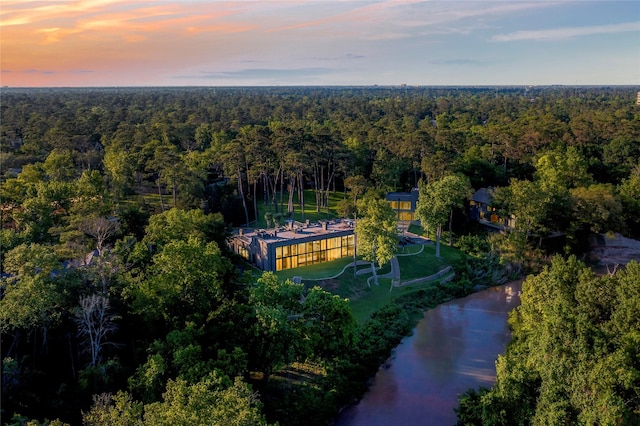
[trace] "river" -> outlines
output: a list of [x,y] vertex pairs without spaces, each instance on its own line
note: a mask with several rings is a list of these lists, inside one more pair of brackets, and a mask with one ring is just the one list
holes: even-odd
[[412,335],[404,338],[385,365],[378,371],[370,388],[359,403],[343,411],[336,422],[338,426],[413,425],[453,425],[457,422],[454,409],[457,405],[457,396],[470,388],[489,387],[495,382],[495,361],[498,355],[504,352],[510,337],[507,321],[508,312],[520,304],[521,281],[518,281],[481,291],[468,296],[445,303],[427,311],[414,330]]

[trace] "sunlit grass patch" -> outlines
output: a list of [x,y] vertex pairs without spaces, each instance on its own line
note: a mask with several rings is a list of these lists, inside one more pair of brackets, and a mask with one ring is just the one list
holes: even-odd
[[[354,260],[350,257],[329,262],[276,272],[280,279],[289,279],[299,275],[308,288],[318,285],[335,294],[350,299],[353,313],[358,322],[362,322],[374,312],[403,294],[409,293],[434,284],[434,283],[413,284],[405,287],[395,287],[389,291],[392,281],[388,278],[378,278],[379,285],[375,286],[372,279],[370,288],[367,280],[373,275],[369,272],[354,276],[352,267],[344,268]],[[399,256],[398,261],[400,268],[400,279],[403,281],[430,276],[450,265],[455,265],[465,255],[458,250],[441,244],[441,258],[435,257],[435,245],[426,243],[424,247],[420,245],[407,246],[404,254],[413,254],[408,256]],[[392,269],[389,263],[376,272],[379,276],[389,273]],[[357,270],[370,270],[370,263],[357,265]]]
[[[319,279],[332,277],[339,274],[343,271],[344,267],[353,262],[353,257],[344,257],[344,258],[322,263],[284,270],[275,272],[278,278],[282,280],[291,278],[298,275],[304,279]],[[353,272],[353,268],[348,268],[345,273]]]
[[272,375],[271,380],[286,382],[290,384],[303,385],[313,385],[321,379],[326,376],[327,373],[325,368],[318,363],[308,361],[304,362],[294,362],[281,368]]
[[[311,222],[317,222],[321,220],[328,220],[337,218],[338,216],[335,209],[337,204],[344,196],[343,192],[329,192],[329,209],[326,207],[317,208],[316,198],[314,190],[308,189],[304,191],[304,215],[303,215],[298,202],[297,192],[294,196],[294,211],[291,219],[302,222],[308,220]],[[257,220],[252,226],[259,228],[268,228],[264,216],[266,212],[270,212],[275,215],[275,209],[273,204],[265,204],[259,201],[258,206],[259,211]],[[283,220],[288,219],[287,214],[287,207],[288,193],[284,194],[282,203],[280,203],[280,195],[278,192],[277,196],[279,211],[283,216]]]

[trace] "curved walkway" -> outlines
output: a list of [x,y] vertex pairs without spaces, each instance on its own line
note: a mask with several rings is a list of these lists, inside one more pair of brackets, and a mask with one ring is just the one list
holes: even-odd
[[[436,280],[437,279],[452,271],[452,266],[448,266],[434,274],[429,276],[425,277],[418,278],[397,283],[397,286],[402,286],[414,284],[424,283]],[[452,279],[455,274],[456,273],[453,273],[442,280],[448,280]]]
[[401,256],[405,257],[408,256],[412,256],[417,255],[423,252],[424,250],[425,244],[422,244],[420,250],[414,253],[405,253],[397,254],[396,256],[400,257]]
[[[345,272],[347,268],[351,268],[354,267],[354,262],[352,262],[348,264],[342,269],[342,271],[335,275],[330,277],[316,278],[302,278],[303,280],[308,281],[319,281],[333,279],[337,278]],[[361,265],[368,265],[371,263],[366,261],[361,260],[357,260],[355,263],[356,266]],[[369,270],[366,269],[358,271],[357,270],[356,274],[362,274],[364,270],[365,271],[364,273],[369,272],[367,271]]]
[[[414,253],[406,253],[398,254],[392,258],[390,262],[392,270],[388,273],[376,276],[375,271],[371,268],[364,268],[356,271],[356,275],[362,275],[372,273],[373,275],[367,279],[368,286],[371,286],[371,279],[377,282],[377,278],[391,278],[392,283],[391,288],[429,282],[437,279],[452,271],[452,267],[448,266],[432,275],[409,280],[402,282],[400,279],[400,269],[397,256],[414,256],[420,254],[424,251],[424,245],[432,242],[428,241],[422,244],[420,250]],[[363,260],[358,260],[355,262],[351,262],[344,267],[341,272],[333,276],[320,278],[310,278],[308,279],[301,277],[298,279],[306,281],[319,281],[335,279],[342,275],[349,268],[361,265],[372,265],[371,263]],[[446,281],[452,280],[456,273],[450,273],[452,274],[442,279]],[[375,270],[379,270],[379,267],[375,267]]]

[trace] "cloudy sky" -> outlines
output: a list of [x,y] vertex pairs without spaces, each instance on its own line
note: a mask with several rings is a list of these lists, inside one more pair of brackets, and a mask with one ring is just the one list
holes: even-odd
[[640,85],[640,2],[635,0],[615,1],[513,1],[309,0],[215,1],[207,0],[161,1],[147,0],[2,0],[0,7],[0,84],[26,87],[49,86],[184,86],[293,85],[538,85],[555,84],[582,85],[621,84]]

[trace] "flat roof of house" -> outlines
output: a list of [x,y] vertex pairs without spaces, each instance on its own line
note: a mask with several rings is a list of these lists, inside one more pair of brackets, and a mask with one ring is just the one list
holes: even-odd
[[419,194],[417,190],[413,190],[409,192],[391,192],[387,193],[385,197],[386,199],[391,201],[394,199],[418,199]]
[[269,242],[306,239],[310,237],[329,236],[335,233],[349,231],[353,232],[354,228],[354,220],[345,219],[338,221],[330,221],[326,222],[326,230],[321,223],[311,223],[291,222],[284,226],[278,228],[260,229],[249,229],[243,228],[234,236],[242,239],[246,242],[249,243],[253,237]]

